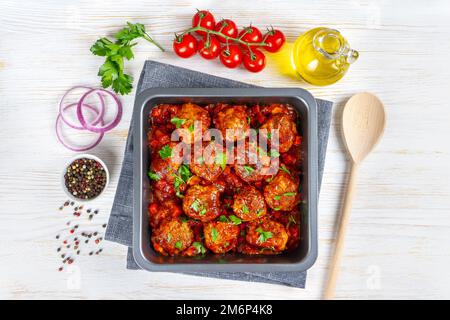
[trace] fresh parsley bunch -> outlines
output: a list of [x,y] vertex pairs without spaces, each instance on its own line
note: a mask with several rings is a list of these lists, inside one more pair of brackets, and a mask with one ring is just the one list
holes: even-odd
[[101,76],[101,80],[103,88],[107,88],[111,86],[114,91],[122,95],[130,93],[132,89],[133,77],[130,75],[124,73],[124,59],[129,60],[133,59],[134,55],[132,49],[137,43],[132,41],[139,38],[142,38],[157,46],[161,51],[165,50],[146,33],[144,24],[137,23],[134,24],[127,22],[127,26],[119,31],[114,36],[115,42],[112,41],[105,37],[100,38],[91,46],[90,50],[94,55],[107,57],[104,63],[99,69],[98,76]]

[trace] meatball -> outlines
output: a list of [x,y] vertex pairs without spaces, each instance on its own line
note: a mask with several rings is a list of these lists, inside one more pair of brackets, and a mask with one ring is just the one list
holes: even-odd
[[162,221],[174,219],[178,217],[182,214],[182,210],[176,201],[172,200],[168,200],[159,205],[156,203],[151,203],[149,206],[149,215],[150,225],[154,228],[158,226]]
[[[236,141],[245,138],[246,134],[250,127],[248,120],[247,108],[244,106],[237,105],[235,106],[225,106],[218,112],[216,114],[214,118],[214,123],[216,128],[221,131],[224,139]],[[231,129],[238,130],[233,137],[226,137],[227,129]]]
[[217,145],[213,143],[203,143],[203,153],[195,154],[191,161],[190,168],[193,173],[199,177],[208,181],[214,181],[221,175],[225,168],[226,164],[226,158],[225,154],[220,145]]
[[236,160],[234,167],[236,174],[243,180],[247,182],[253,182],[262,180],[266,178],[270,177],[276,173],[276,166],[272,166],[272,158],[265,152],[255,144],[246,142],[245,147],[244,153],[237,152]]
[[210,222],[204,225],[204,229],[205,245],[212,251],[216,253],[225,253],[233,249],[237,246],[238,241],[238,237],[240,233],[240,227],[232,223],[228,222],[214,221],[216,222]]
[[267,219],[261,221],[250,222],[247,226],[246,235],[246,241],[250,244],[262,248],[267,248],[277,252],[283,251],[285,249],[288,239],[288,234],[285,228],[281,223]]
[[209,128],[211,121],[209,113],[206,109],[191,103],[187,103],[182,105],[176,116],[177,119],[172,118],[171,121],[176,124],[177,128],[181,128],[186,129],[190,132],[190,137],[189,141],[184,141],[187,143],[194,143],[194,126],[195,122],[201,122],[201,131],[195,132],[195,140],[201,140],[203,135]]
[[258,219],[266,214],[266,206],[264,198],[260,192],[255,188],[251,186],[246,186],[241,188],[239,193],[234,196],[233,210],[236,215],[237,216],[244,221],[250,221]]
[[176,157],[173,157],[172,152],[176,145],[176,143],[165,144],[158,152],[153,152],[152,157],[152,161],[150,167],[150,172],[158,176],[153,176],[152,180],[159,180],[163,179],[168,181],[171,184],[174,180],[174,175],[177,171],[181,164],[181,158],[176,160]]
[[208,185],[204,186],[200,185],[193,185],[187,190],[185,195],[183,199],[183,209],[186,214],[187,215],[192,218],[203,222],[207,222],[212,220],[219,216],[220,212],[220,194],[223,190],[214,185]]
[[268,121],[259,128],[262,129],[266,129],[270,134],[270,130],[279,130],[279,152],[286,152],[290,149],[294,142],[297,135],[297,129],[296,125],[291,116],[287,114],[277,113],[272,116]]
[[171,256],[180,254],[181,252],[190,247],[194,239],[194,234],[188,223],[173,219],[174,220],[168,220],[161,223],[160,226],[154,229],[151,239],[155,250],[164,255],[171,255]]
[[293,210],[300,200],[299,189],[299,181],[290,174],[284,171],[280,170],[273,180],[266,185],[264,189],[264,195],[267,205],[271,208],[276,211],[280,210],[284,211]]

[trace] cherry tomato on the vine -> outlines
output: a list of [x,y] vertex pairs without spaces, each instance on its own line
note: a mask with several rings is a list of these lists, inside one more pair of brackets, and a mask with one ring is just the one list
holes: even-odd
[[[224,35],[229,37],[236,38],[238,34],[238,29],[235,23],[231,20],[227,19],[223,19],[217,23],[214,29],[214,30],[223,34]],[[217,36],[218,40],[223,43],[226,42],[226,38],[219,36]]]
[[209,60],[217,58],[220,52],[220,44],[219,40],[215,37],[210,35],[209,39],[209,43],[207,38],[205,39],[200,40],[198,46],[199,54],[204,58]]
[[244,56],[243,58],[243,62],[244,66],[248,71],[255,72],[259,72],[265,68],[266,62],[265,56],[260,50],[256,49],[251,49],[251,52],[247,51]]
[[225,46],[221,49],[220,54],[220,60],[223,65],[229,68],[234,68],[238,67],[241,63],[243,54],[239,46],[235,45],[229,45],[228,48]]
[[[215,25],[215,21],[214,17],[209,11],[205,10],[200,10],[202,11],[199,11],[193,16],[192,21],[192,27],[196,27],[199,26],[205,28],[209,30],[214,30]],[[201,30],[197,30],[196,33],[200,35],[206,35],[206,32]]]
[[259,29],[253,26],[250,26],[245,28],[239,32],[239,38],[243,41],[253,43],[257,43],[262,41],[262,35]]
[[264,47],[265,50],[272,53],[279,51],[282,46],[285,42],[285,38],[284,34],[280,31],[278,30],[274,30],[273,28],[270,30],[265,34],[263,39],[266,44]]
[[197,41],[195,37],[190,34],[186,34],[182,36],[176,36],[176,37],[173,43],[173,47],[174,51],[179,57],[184,58],[188,58],[195,54],[197,51]]

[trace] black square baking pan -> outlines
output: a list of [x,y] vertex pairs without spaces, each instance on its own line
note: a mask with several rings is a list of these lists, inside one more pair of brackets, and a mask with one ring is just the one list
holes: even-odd
[[[133,154],[134,160],[134,197],[133,236],[133,253],[136,263],[143,269],[151,271],[198,272],[256,272],[301,271],[306,270],[313,265],[317,257],[317,241],[318,163],[317,113],[316,101],[308,91],[297,88],[153,88],[145,90],[137,96],[134,108]],[[214,103],[243,104],[269,104],[274,103],[289,104],[298,114],[298,130],[302,137],[303,157],[301,172],[303,176],[300,187],[305,198],[301,205],[300,242],[299,246],[294,250],[277,255],[246,255],[231,253],[220,255],[207,255],[203,257],[163,256],[154,251],[151,244],[151,230],[149,226],[148,212],[150,184],[147,174],[150,163],[147,136],[149,128],[148,117],[153,107],[159,104],[180,104],[189,102],[202,105]]]

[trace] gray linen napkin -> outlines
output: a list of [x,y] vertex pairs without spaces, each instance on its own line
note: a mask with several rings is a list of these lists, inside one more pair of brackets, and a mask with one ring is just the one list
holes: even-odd
[[[133,258],[132,249],[133,186],[133,145],[132,133],[133,121],[132,119],[125,150],[124,158],[114,201],[106,233],[105,239],[128,246],[127,269],[140,269]],[[140,77],[136,95],[145,89],[161,87],[169,88],[178,87],[200,88],[217,87],[229,88],[236,87],[255,87],[251,85],[202,73],[174,66],[153,61],[146,61]],[[187,274],[226,279],[287,285],[292,287],[305,288],[306,272],[207,272],[197,272]],[[319,174],[319,187],[321,182],[331,117],[332,102],[317,99],[318,108]]]

